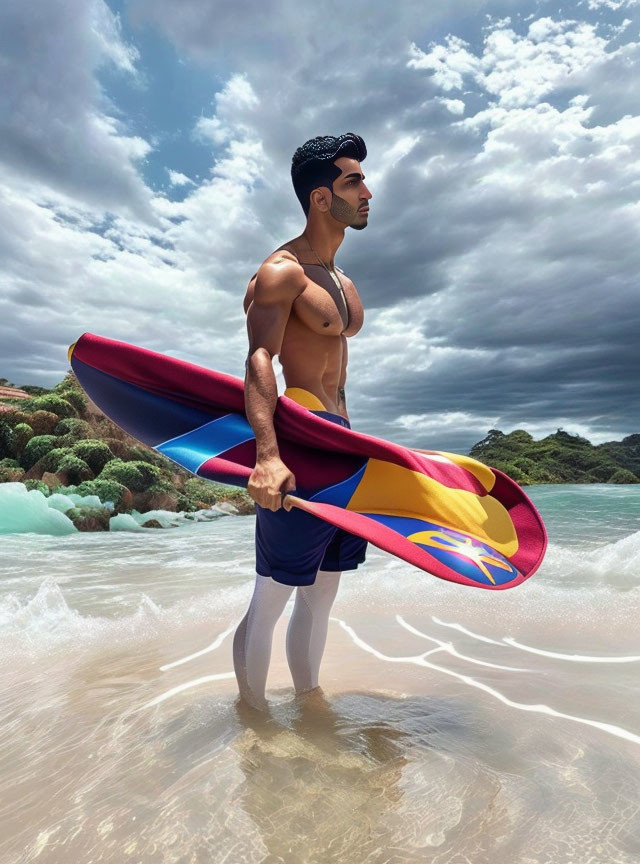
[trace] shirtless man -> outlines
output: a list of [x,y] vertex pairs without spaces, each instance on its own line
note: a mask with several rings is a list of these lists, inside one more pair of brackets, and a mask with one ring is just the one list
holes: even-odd
[[333,262],[347,226],[361,231],[367,224],[370,194],[360,164],[366,156],[366,145],[360,136],[350,132],[338,137],[325,136],[309,140],[293,154],[292,183],[308,220],[304,231],[267,257],[249,283],[244,303],[249,340],[245,388],[245,410],[256,437],[256,462],[247,490],[256,503],[256,583],[250,606],[234,636],[233,657],[241,698],[256,708],[266,709],[265,689],[274,627],[295,587],[296,600],[287,631],[286,650],[296,694],[317,689],[319,668],[326,641],[329,613],[335,598],[342,570],[354,569],[365,560],[366,542],[288,504],[286,495],[295,489],[295,477],[281,459],[272,421],[278,397],[272,358],[278,354],[286,384],[285,395],[328,420],[350,427],[345,398],[347,339],[363,327],[363,307],[353,282]]

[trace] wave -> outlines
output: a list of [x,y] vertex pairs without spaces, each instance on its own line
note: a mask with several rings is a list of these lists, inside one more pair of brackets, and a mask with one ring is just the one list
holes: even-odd
[[20,598],[13,592],[0,600],[0,630],[3,634],[2,658],[13,662],[32,661],[45,656],[50,659],[94,652],[104,652],[106,646],[130,647],[145,644],[156,637],[166,639],[168,631],[177,635],[179,631],[210,622],[213,628],[218,626],[221,616],[227,619],[238,614],[243,605],[248,603],[249,588],[246,584],[222,587],[206,596],[188,597],[164,609],[143,593],[134,612],[115,617],[84,614],[68,605],[62,589],[55,579],[49,575],[43,580],[34,596],[28,599]]
[[613,542],[597,546],[585,543],[583,548],[576,546],[568,547],[551,544],[539,573],[534,575],[533,579],[544,578],[561,587],[592,586],[606,586],[618,591],[626,592],[640,587],[640,530]]

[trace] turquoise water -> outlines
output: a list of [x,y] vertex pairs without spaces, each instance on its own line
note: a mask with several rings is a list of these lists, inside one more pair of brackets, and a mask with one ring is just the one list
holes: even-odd
[[551,542],[566,546],[583,546],[585,542],[597,544],[613,542],[640,530],[640,485],[615,486],[604,484],[588,485],[541,485],[529,487],[525,490],[543,516]]

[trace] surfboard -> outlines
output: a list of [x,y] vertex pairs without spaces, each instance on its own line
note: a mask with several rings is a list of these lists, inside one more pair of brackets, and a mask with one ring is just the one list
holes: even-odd
[[[439,451],[411,449],[334,423],[288,397],[280,395],[274,415],[274,424],[281,458],[296,477],[296,489],[287,496],[292,505],[371,542],[375,546],[438,578],[477,588],[501,590],[519,585],[535,573],[544,557],[548,537],[542,519],[522,488],[504,473],[464,455]],[[68,350],[69,362],[81,386],[96,405],[123,430],[198,477],[246,488],[256,459],[255,437],[244,410],[244,380],[124,342],[85,332]]]

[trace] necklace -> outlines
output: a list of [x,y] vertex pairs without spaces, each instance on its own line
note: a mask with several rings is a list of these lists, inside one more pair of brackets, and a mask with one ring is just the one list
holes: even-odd
[[305,239],[310,249],[314,254],[318,261],[330,275],[341,293],[344,305],[348,313],[348,308],[342,285],[334,269],[330,269],[320,258],[315,250],[311,246],[307,237],[305,235]]

